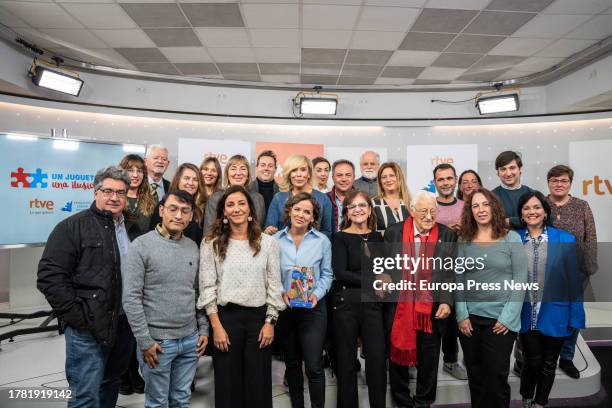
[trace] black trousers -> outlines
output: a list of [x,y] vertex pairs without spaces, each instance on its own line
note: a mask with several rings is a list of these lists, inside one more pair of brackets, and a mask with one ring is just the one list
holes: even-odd
[[266,306],[252,308],[229,304],[225,306],[218,306],[218,312],[219,318],[223,327],[228,334],[230,343],[229,351],[225,352],[220,351],[213,346],[213,362],[215,382],[215,408],[272,408],[271,351],[270,347],[260,349],[258,338],[266,317]]
[[315,309],[299,308],[289,308],[279,314],[278,331],[281,336],[286,370],[286,377],[289,388],[291,404],[293,408],[304,408],[304,395],[302,363],[304,363],[310,393],[311,407],[316,408],[323,408],[325,404],[325,374],[323,364],[323,353],[327,324],[327,308],[325,298],[319,300]]
[[361,302],[361,289],[339,286],[333,290],[331,297],[333,305],[332,318],[336,364],[337,384],[337,408],[358,408],[357,372],[356,361],[357,338],[361,336],[365,357],[365,370],[370,408],[385,408],[387,379],[386,378],[385,333],[383,317],[383,303]]
[[454,315],[454,309],[446,320],[445,332],[442,337],[442,345],[443,361],[446,363],[456,363],[458,360],[458,325]]
[[523,348],[523,367],[521,373],[521,380],[520,391],[523,398],[533,398],[536,403],[545,406],[548,402],[548,398],[554,382],[557,363],[563,344],[566,338],[553,337],[545,335],[536,330],[534,331],[528,331],[519,335]]
[[471,338],[460,333],[460,339],[464,355],[471,397],[471,407],[476,408],[508,408],[510,403],[510,387],[508,383],[508,377],[510,365],[510,357],[516,336],[516,332],[509,331],[504,335],[493,333],[492,329],[497,319],[488,318],[474,315],[469,316],[473,330]]
[[412,407],[419,408],[430,407],[436,399],[437,380],[440,346],[442,334],[439,329],[439,325],[433,324],[431,334],[420,331],[417,332],[417,382],[415,395],[411,398],[409,387],[409,367],[398,365],[390,361],[389,364],[389,370],[391,393],[394,401],[398,407]]

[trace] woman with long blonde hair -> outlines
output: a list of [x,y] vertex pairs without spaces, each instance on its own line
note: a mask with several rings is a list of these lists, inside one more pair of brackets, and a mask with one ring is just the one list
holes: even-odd
[[398,222],[401,222],[409,216],[408,207],[411,200],[411,194],[400,166],[395,162],[386,162],[381,165],[378,171],[377,177],[380,194],[372,200],[377,222],[376,230],[383,233],[386,228]]
[[279,184],[279,192],[275,194],[269,207],[264,232],[269,234],[273,234],[287,226],[287,220],[284,215],[285,204],[288,198],[299,193],[304,192],[311,194],[320,206],[320,217],[319,230],[329,238],[331,238],[332,228],[332,210],[331,203],[326,195],[314,189],[312,184],[313,170],[311,161],[305,155],[293,155],[288,157],[283,166],[282,174],[282,178]]

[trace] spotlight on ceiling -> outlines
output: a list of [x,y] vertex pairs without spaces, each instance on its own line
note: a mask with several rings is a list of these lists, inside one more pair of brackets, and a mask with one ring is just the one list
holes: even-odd
[[519,107],[519,99],[517,93],[487,97],[480,97],[476,99],[476,105],[481,115],[518,111]]
[[336,115],[338,103],[338,96],[334,94],[320,92],[322,87],[315,87],[313,92],[299,92],[293,100],[293,107],[294,115],[300,117],[304,115]]
[[67,71],[57,68],[50,68],[34,61],[34,62],[30,71],[33,83],[38,86],[74,96],[79,96],[81,90],[84,83],[79,77],[78,73]]

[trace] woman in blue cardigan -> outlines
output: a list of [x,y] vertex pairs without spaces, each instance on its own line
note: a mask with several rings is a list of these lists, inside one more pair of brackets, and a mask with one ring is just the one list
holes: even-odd
[[538,287],[528,291],[522,308],[520,338],[522,344],[524,364],[521,374],[520,392],[523,398],[523,406],[540,408],[546,406],[554,381],[557,362],[564,340],[576,329],[585,328],[585,316],[582,299],[580,275],[578,267],[575,237],[569,233],[551,226],[551,209],[543,194],[538,191],[532,191],[520,196],[518,208],[523,228],[517,231],[522,239],[528,261],[528,282],[532,284],[538,283]]
[[326,194],[313,189],[312,183],[313,168],[311,162],[306,156],[300,155],[293,155],[288,157],[283,166],[282,175],[282,179],[279,183],[279,192],[275,194],[269,207],[264,232],[269,234],[273,234],[287,226],[287,222],[284,218],[285,203],[289,197],[302,192],[310,193],[320,206],[320,232],[331,238],[332,230],[332,207],[331,202]]

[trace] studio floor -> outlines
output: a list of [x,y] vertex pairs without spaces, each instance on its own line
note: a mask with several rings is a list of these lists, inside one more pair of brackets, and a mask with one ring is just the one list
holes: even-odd
[[[62,388],[67,386],[64,370],[64,337],[55,332],[17,336],[14,342],[3,341],[0,345],[0,388],[33,387]],[[550,407],[588,407],[595,408],[612,407],[612,400],[609,396],[612,392],[612,347],[593,347],[592,351],[581,338],[575,360],[576,365],[582,373],[582,378],[578,381],[570,379],[558,370]],[[469,395],[466,381],[455,380],[440,368],[439,377],[438,396],[435,407],[455,408],[469,407]],[[192,407],[197,408],[214,407],[214,387],[211,357],[205,357],[200,360],[197,375],[196,390],[192,397]],[[273,399],[275,408],[290,407],[288,391],[282,383],[284,366],[282,362],[274,361],[272,370],[273,380]],[[134,394],[129,396],[119,396],[117,407],[132,408],[143,407],[144,395]],[[326,407],[334,407],[336,399],[336,381],[328,369],[326,388]],[[360,406],[368,407],[364,373],[363,368],[359,375],[359,388]],[[20,403],[12,402],[7,407],[25,407],[42,406],[48,408],[66,405],[52,402],[36,403],[31,401]],[[39,323],[39,320],[28,321],[7,327],[1,327],[9,321],[0,321],[0,334],[12,329],[31,327]],[[510,381],[514,401],[511,407],[519,407],[518,378],[511,372]],[[388,394],[388,407],[393,406]]]

